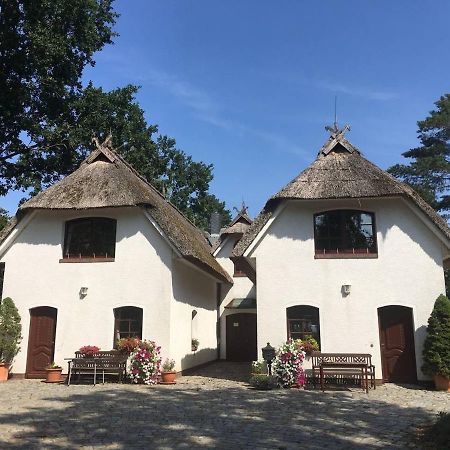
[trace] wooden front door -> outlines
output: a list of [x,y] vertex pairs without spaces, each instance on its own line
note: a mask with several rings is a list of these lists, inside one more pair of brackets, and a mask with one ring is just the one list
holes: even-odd
[[411,308],[400,306],[386,306],[378,309],[379,327],[381,355],[383,379],[384,382],[398,382],[413,383],[417,381],[414,336],[413,317]]
[[26,378],[45,378],[46,373],[45,368],[53,361],[54,353],[56,327],[57,311],[55,308],[47,307],[38,307],[30,310],[30,324],[28,344]]
[[239,313],[226,316],[226,350],[227,360],[232,361],[253,361],[257,359],[257,327],[256,314],[246,313]]

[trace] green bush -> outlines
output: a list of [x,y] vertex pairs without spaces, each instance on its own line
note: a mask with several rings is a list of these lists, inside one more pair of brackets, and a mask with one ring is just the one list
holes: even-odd
[[438,374],[450,379],[450,301],[445,295],[440,295],[436,301],[430,317],[428,321],[427,334],[424,345],[423,356],[424,363],[422,367],[423,372],[429,375],[433,375]]
[[21,320],[18,311],[11,298],[7,297],[1,301],[0,306],[0,363],[11,363],[19,351],[20,349],[19,344],[22,338],[21,333]]
[[432,448],[438,450],[442,450],[450,448],[450,413],[441,412],[437,421],[426,433],[423,439],[426,444],[432,444],[427,446],[427,448]]
[[274,376],[263,374],[256,374],[251,377],[249,381],[250,385],[257,389],[264,390],[270,390],[275,388],[279,386],[278,385],[276,378]]

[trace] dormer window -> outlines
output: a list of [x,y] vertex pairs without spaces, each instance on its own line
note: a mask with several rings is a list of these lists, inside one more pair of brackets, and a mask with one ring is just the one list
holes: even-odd
[[95,218],[86,218],[78,219],[66,222],[64,246],[63,261],[109,261],[114,260],[115,254],[116,232],[116,220],[108,218],[93,217]]
[[377,249],[375,223],[374,213],[355,210],[333,210],[319,213],[314,215],[314,226],[315,252],[316,258],[339,257],[377,257]]

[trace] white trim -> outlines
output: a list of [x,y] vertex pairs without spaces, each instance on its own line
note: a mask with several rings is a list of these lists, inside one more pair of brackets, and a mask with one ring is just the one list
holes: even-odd
[[229,236],[227,236],[220,244],[215,251],[214,251],[212,255],[213,257],[217,257],[217,255],[223,248],[226,242],[229,238]]
[[173,250],[177,257],[181,257],[182,255],[180,251],[176,248],[164,232],[149,213],[145,210],[143,210],[143,212],[146,217],[151,223],[157,231],[161,236],[167,243],[171,248]]
[[26,214],[15,226],[5,240],[0,246],[0,258],[4,256],[7,251],[24,230],[37,213],[34,209],[30,214]]
[[438,230],[437,226],[435,225],[427,215],[418,208],[416,204],[411,201],[409,201],[403,197],[401,197],[403,201],[421,220],[446,247],[450,250],[450,245],[449,240],[442,231]]
[[252,253],[258,244],[272,224],[291,201],[292,200],[288,200],[281,203],[275,210],[273,214],[264,226],[259,232],[248,247],[243,254],[244,257],[250,257]]

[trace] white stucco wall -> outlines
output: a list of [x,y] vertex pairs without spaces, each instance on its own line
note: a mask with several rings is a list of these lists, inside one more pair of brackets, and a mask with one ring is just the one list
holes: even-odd
[[[256,313],[258,309],[232,309],[224,308],[235,298],[256,298],[256,290],[252,281],[247,277],[233,277],[234,284],[231,286],[222,286],[222,299],[220,305],[220,359],[226,359],[226,317],[229,315],[239,313]],[[229,236],[224,242],[222,247],[216,256],[217,260],[226,271],[232,276],[234,272],[234,264],[230,258],[237,238]]]
[[[113,309],[122,306],[134,306],[143,308],[143,338],[154,340],[162,346],[163,352],[170,352],[169,322],[170,318],[170,302],[172,298],[172,251],[138,207],[87,211],[81,213],[40,211],[18,237],[12,246],[0,259],[6,263],[3,297],[10,296],[15,301],[22,319],[23,333],[22,350],[15,359],[13,371],[17,373],[25,373],[29,328],[30,308],[41,306],[50,306],[58,309],[54,360],[60,365],[82,345],[96,345],[105,350],[111,349],[113,345],[114,318]],[[99,216],[117,219],[117,241],[114,262],[90,263],[60,263],[64,234],[64,221],[83,216]],[[83,299],[79,299],[79,291],[82,286],[88,287],[88,295]]]
[[[422,348],[427,321],[437,296],[445,291],[442,264],[444,245],[401,199],[379,199],[375,200],[348,201],[290,202],[272,224],[252,252],[251,256],[256,258],[257,274],[258,330],[258,348],[269,342],[276,347],[287,338],[286,308],[295,305],[311,305],[320,308],[320,321],[322,352],[354,352],[371,353],[376,367],[376,377],[382,379],[377,308],[386,305],[399,305],[412,307],[414,319],[417,373],[419,379],[425,378],[420,369],[422,362]],[[378,252],[378,259],[314,259],[313,213],[338,208],[363,209],[374,212],[376,217]],[[341,293],[342,284],[351,284],[351,294],[345,298]]]
[[[173,299],[171,303],[171,335],[170,358],[175,359],[177,371],[183,370],[217,359],[217,281],[206,274],[182,261],[176,260],[173,266]],[[199,348],[195,353],[191,349],[191,341],[193,337],[199,340]],[[192,313],[195,309],[196,315],[192,324]],[[164,359],[170,355],[163,351],[162,355]]]

